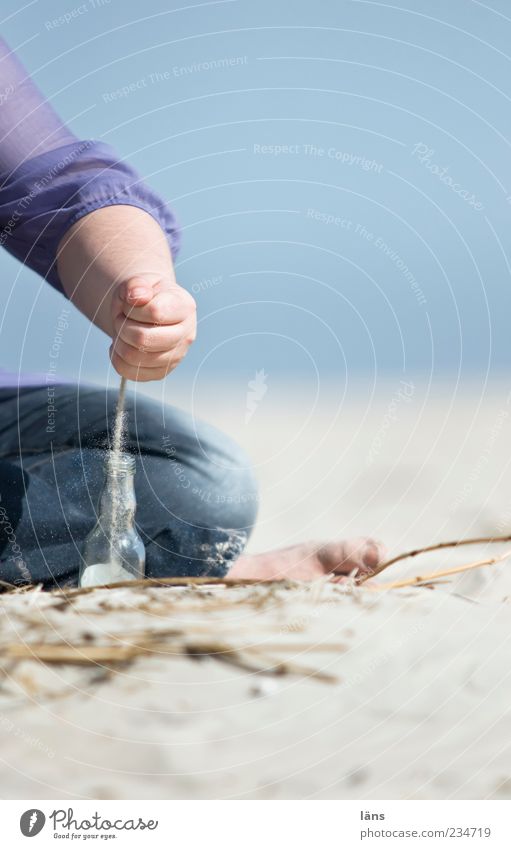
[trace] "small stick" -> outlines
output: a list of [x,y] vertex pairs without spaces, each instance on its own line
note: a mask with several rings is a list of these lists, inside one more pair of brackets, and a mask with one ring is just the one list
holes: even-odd
[[[315,678],[330,683],[337,683],[337,677],[323,671],[296,664],[292,661],[265,658],[251,647],[247,648],[230,646],[220,642],[198,643],[184,641],[170,644],[148,643],[144,645],[110,645],[106,646],[88,645],[84,646],[63,644],[11,644],[3,647],[3,654],[12,660],[29,660],[38,661],[44,664],[66,664],[82,666],[127,663],[145,655],[163,654],[173,657],[186,655],[196,658],[210,657],[223,662],[232,664],[249,673],[277,676],[289,674]],[[254,654],[260,663],[256,665],[246,655]]]
[[504,554],[445,570],[438,571],[424,576],[417,576],[413,578],[393,582],[385,584],[375,585],[378,589],[393,589],[417,585],[423,585],[440,578],[460,573],[481,567],[494,564],[503,561],[511,556],[511,550],[507,550]]
[[[128,580],[102,585],[79,588],[55,588],[52,592],[68,598],[82,595],[102,589],[131,588],[142,588],[172,586],[182,587],[191,586],[198,586],[217,585],[229,587],[267,586],[269,582],[264,582],[259,579],[243,579],[217,578],[202,576],[196,577],[173,577],[149,578],[134,580]],[[279,586],[288,588],[296,586],[294,582],[285,579],[273,582]]]
[[[148,578],[133,580],[127,580],[101,585],[86,587],[53,587],[48,591],[51,595],[64,598],[71,598],[87,594],[104,589],[131,588],[144,588],[172,586],[183,587],[204,586],[211,585],[233,587],[261,586],[266,587],[270,586],[287,589],[299,587],[303,589],[303,585],[285,578],[272,581],[263,581],[259,579],[235,579],[227,577],[221,578],[201,576],[191,577],[172,577]],[[19,586],[0,581],[0,586],[5,585],[5,594],[11,595],[17,592],[32,592],[36,585]]]
[[371,574],[366,575],[359,579],[357,583],[361,584],[368,580],[373,578],[390,566],[405,559],[412,558],[420,554],[426,553],[447,548],[452,548],[460,546],[488,543],[501,542],[511,542],[511,535],[499,537],[487,537],[473,538],[448,542],[443,542],[406,552],[386,561],[378,566]]

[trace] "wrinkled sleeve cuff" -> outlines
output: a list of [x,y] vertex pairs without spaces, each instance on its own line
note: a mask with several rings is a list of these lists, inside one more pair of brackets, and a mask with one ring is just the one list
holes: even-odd
[[0,244],[18,259],[43,277],[60,292],[64,293],[57,271],[56,256],[58,245],[68,229],[84,216],[97,209],[114,205],[130,205],[146,211],[159,223],[166,235],[174,259],[181,245],[179,227],[174,213],[160,196],[144,183],[141,177],[132,167],[118,159],[113,148],[103,143],[94,141],[77,141],[33,158],[23,163],[11,174],[0,174]]

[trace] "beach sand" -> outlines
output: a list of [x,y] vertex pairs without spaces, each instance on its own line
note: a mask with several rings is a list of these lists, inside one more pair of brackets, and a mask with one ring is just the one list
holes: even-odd
[[[2,741],[1,795],[5,798],[147,798],[352,799],[511,798],[508,721],[511,687],[509,668],[510,561],[452,578],[434,586],[387,591],[327,584],[242,587],[133,588],[104,590],[66,599],[57,593],[5,594],[0,600],[3,677],[0,698]],[[261,481],[260,520],[249,547],[253,552],[302,540],[371,534],[386,541],[392,554],[445,539],[510,533],[511,519],[508,448],[511,434],[508,394],[504,384],[435,388],[395,380],[374,393],[357,391],[338,404],[335,390],[307,403],[297,392],[269,391],[253,415],[247,416],[244,387],[233,388],[225,406],[215,402],[215,393],[187,400],[188,406],[237,437],[252,455]],[[453,566],[505,551],[500,544],[433,553],[392,567],[378,579],[381,583]],[[67,662],[53,663],[52,646],[65,648]]]

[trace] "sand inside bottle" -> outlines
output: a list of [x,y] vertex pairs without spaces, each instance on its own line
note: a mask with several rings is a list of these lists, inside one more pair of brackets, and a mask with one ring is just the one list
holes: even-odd
[[91,586],[103,585],[120,582],[127,580],[133,580],[133,575],[123,568],[119,560],[113,562],[88,565],[81,579],[80,585],[84,587]]

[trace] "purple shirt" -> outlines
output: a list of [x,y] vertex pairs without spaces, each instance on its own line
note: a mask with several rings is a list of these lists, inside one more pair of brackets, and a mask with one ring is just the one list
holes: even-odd
[[[55,288],[64,294],[56,266],[57,246],[67,230],[80,218],[98,208],[119,204],[135,206],[151,214],[166,233],[173,258],[179,249],[179,231],[175,216],[162,198],[145,184],[137,172],[128,164],[119,160],[113,148],[99,141],[78,139],[63,123],[26,72],[23,66],[4,41],[0,38],[0,245],[47,280]],[[10,374],[0,370],[0,386],[32,385],[42,382],[41,376]]]

